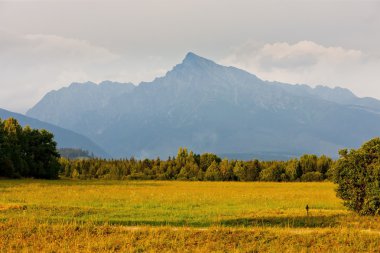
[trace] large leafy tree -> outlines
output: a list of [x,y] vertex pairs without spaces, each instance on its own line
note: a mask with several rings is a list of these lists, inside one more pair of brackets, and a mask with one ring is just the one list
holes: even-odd
[[9,163],[7,151],[9,150],[6,145],[5,140],[6,139],[5,137],[6,135],[4,127],[4,123],[0,118],[0,176],[9,176],[7,175],[13,174],[13,164]]
[[204,171],[206,171],[214,161],[215,162],[218,164],[222,161],[221,160],[217,155],[210,153],[203,153],[200,157],[199,165],[201,170]]
[[24,177],[47,178],[51,179],[58,177],[58,173],[60,169],[60,165],[58,161],[59,155],[56,148],[56,143],[53,134],[45,130],[32,129],[29,127],[22,128],[15,118],[10,118],[2,122],[0,119],[0,176],[9,177]]
[[359,149],[355,150],[353,149],[349,151],[345,149],[339,151],[340,159],[335,163],[334,172],[334,180],[338,185],[337,192],[337,196],[344,200],[344,205],[350,209],[362,215],[374,215],[380,213],[380,138],[375,138],[363,144]]
[[220,170],[216,161],[213,161],[209,167],[208,168],[205,174],[205,178],[206,180],[215,181],[221,181],[222,179],[222,174]]
[[0,162],[1,170],[0,175],[7,177],[19,177],[21,173],[25,168],[25,164],[23,163],[21,146],[21,142],[22,128],[14,118],[10,118],[5,120],[1,126],[2,128],[3,139],[1,148],[2,158]]
[[42,178],[57,178],[60,167],[58,160],[59,156],[56,147],[56,143],[53,138],[53,134],[45,130],[29,129],[31,128],[26,127],[23,132],[23,148],[26,158],[27,163],[29,167],[30,175],[35,177]]
[[310,172],[313,172],[317,170],[317,165],[318,157],[315,155],[309,154],[305,154],[300,157],[300,164],[302,171],[303,174]]
[[223,159],[220,164],[219,167],[220,173],[221,171],[222,180],[227,181],[229,181],[234,180],[234,176],[233,167],[229,161],[227,160],[229,159]]

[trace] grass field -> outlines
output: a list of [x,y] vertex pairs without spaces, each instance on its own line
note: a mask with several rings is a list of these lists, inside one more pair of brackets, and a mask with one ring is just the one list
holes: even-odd
[[[126,181],[75,181],[63,180],[51,181],[29,180],[0,180],[0,247],[3,252],[16,251],[44,251],[48,252],[95,251],[103,251],[139,252],[150,251],[247,252],[251,251],[290,252],[376,252],[380,251],[380,220],[376,217],[361,217],[346,211],[340,200],[335,197],[334,185],[330,183],[270,183],[212,182]],[[307,217],[305,208],[307,203],[311,209]]]

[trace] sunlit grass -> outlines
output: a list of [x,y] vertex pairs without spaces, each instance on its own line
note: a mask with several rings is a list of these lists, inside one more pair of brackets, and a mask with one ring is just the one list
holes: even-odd
[[306,215],[305,207],[307,203],[311,208],[310,215],[332,215],[345,213],[341,203],[335,196],[332,183],[252,183],[230,182],[199,182],[123,181],[40,181],[26,180],[13,186],[11,181],[0,181],[2,192],[0,196],[0,206],[23,206],[23,209],[11,208],[0,213],[0,218],[21,217],[31,217],[44,220],[86,220],[134,225],[134,224],[147,225],[206,226],[223,224],[228,225],[239,225],[239,219],[246,218],[258,219],[264,217],[302,217]]
[[[63,180],[52,181],[34,180],[0,180],[0,249],[19,251],[24,248],[33,251],[70,251],[72,246],[78,251],[155,251],[159,249],[166,251],[198,251],[202,252],[217,251],[268,251],[277,252],[281,249],[292,251],[339,251],[343,252],[372,251],[379,249],[380,233],[380,220],[376,217],[361,217],[347,211],[335,195],[334,184],[327,182],[319,183],[205,182],[157,181],[85,181]],[[307,203],[311,208],[307,216],[305,208]]]

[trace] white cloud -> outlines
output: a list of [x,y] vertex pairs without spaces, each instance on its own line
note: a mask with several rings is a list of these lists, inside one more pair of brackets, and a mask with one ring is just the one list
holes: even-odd
[[45,57],[45,59],[39,59],[39,63],[41,60],[45,60],[50,63],[52,60],[56,59],[65,63],[70,62],[71,64],[76,63],[81,65],[84,63],[105,63],[110,62],[119,58],[119,56],[111,52],[107,49],[99,46],[95,46],[86,41],[68,38],[52,35],[33,34],[31,35],[26,35],[25,37],[28,41],[32,47],[31,53]]
[[0,107],[22,112],[31,106],[49,90],[59,88],[64,85],[68,85],[71,81],[84,81],[89,80],[94,69],[100,66],[112,63],[118,60],[119,56],[102,47],[93,45],[86,41],[67,38],[54,35],[44,35],[38,34],[22,35],[0,31],[0,67],[1,71],[0,80],[0,87],[2,91],[0,94]]
[[[119,56],[102,47],[92,45],[87,41],[61,37],[54,35],[47,35],[37,34],[21,35],[3,32],[0,32],[0,55],[8,60],[7,64],[9,67],[9,63],[17,65],[21,63],[27,64],[29,66],[34,63],[40,65],[44,64],[51,65],[57,64],[64,65],[68,64],[81,65],[91,63],[106,63],[118,59]],[[4,65],[4,60],[1,61]]]
[[111,80],[123,82],[138,82],[142,80],[152,79],[159,73],[164,72],[158,68],[159,59],[150,59],[143,68],[140,64],[133,60],[127,61],[125,56],[113,52],[104,47],[98,46],[84,40],[63,37],[54,35],[36,34],[23,35],[6,32],[0,30],[0,67],[1,71],[0,80],[0,108],[8,109],[13,111],[24,112],[31,107],[49,91],[54,89],[58,89],[73,82],[82,82],[89,81],[100,82],[104,80]]
[[224,58],[221,62],[227,65],[232,65],[246,70],[257,75],[262,78],[267,80],[294,83],[304,83],[312,85],[325,85],[333,87],[338,86],[345,87],[350,89],[360,96],[374,96],[380,99],[380,75],[378,70],[380,69],[380,59],[366,54],[359,50],[347,49],[340,47],[327,47],[311,41],[301,41],[294,44],[283,42],[260,45],[249,43],[237,48],[228,56]]

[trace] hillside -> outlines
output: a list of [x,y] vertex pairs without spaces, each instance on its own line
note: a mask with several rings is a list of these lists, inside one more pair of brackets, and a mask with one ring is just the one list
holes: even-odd
[[6,119],[12,117],[18,120],[19,124],[23,126],[29,125],[30,127],[40,129],[46,129],[54,134],[54,138],[57,143],[58,148],[81,148],[90,152],[97,156],[104,157],[109,157],[109,155],[101,148],[92,141],[86,137],[70,130],[65,129],[48,123],[16,113],[12,112],[2,109],[0,109],[0,119]]

